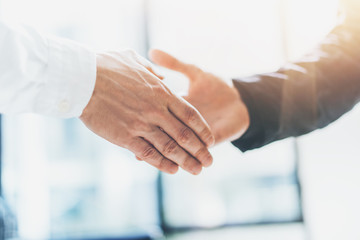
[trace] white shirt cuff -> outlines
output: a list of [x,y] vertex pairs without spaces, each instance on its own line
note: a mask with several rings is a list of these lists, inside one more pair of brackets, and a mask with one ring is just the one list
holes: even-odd
[[96,54],[93,52],[78,44],[69,40],[53,38],[48,38],[48,64],[45,75],[46,76],[45,85],[38,97],[36,101],[37,105],[35,108],[37,113],[57,117],[64,118],[79,117],[88,103],[92,95],[95,86],[96,76]]

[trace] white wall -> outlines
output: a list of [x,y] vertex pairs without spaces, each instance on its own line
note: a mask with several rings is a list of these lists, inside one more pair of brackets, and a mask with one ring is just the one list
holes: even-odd
[[325,129],[317,131],[310,135],[300,138],[300,144],[302,163],[302,180],[304,187],[305,215],[311,235],[317,240],[360,239],[360,231],[359,227],[360,217],[360,141],[360,108],[358,107],[338,121]]

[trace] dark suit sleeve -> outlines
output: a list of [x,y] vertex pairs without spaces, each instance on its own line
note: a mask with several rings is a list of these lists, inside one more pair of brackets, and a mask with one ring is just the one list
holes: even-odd
[[288,64],[275,73],[263,74],[247,78],[232,80],[249,110],[250,118],[250,127],[241,138],[232,143],[243,151],[261,147],[272,142],[292,136],[299,136],[326,126],[354,107],[360,101],[360,18],[356,15],[360,15],[359,6],[349,6],[346,17],[341,24],[337,26],[313,52],[297,62]]

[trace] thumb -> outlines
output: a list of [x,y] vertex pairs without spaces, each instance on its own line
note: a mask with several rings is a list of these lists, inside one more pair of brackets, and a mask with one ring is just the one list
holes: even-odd
[[195,80],[195,79],[197,75],[201,70],[197,67],[195,65],[187,64],[181,61],[167,53],[163,51],[156,49],[151,49],[149,52],[149,57],[154,63],[166,68],[176,71],[180,72],[185,75],[191,80]]

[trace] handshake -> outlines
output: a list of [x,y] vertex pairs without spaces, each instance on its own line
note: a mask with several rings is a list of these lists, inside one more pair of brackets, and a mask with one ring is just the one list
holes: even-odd
[[149,55],[153,62],[164,67],[184,74],[190,81],[189,91],[186,96],[180,97],[171,92],[162,81],[163,77],[155,72],[148,61],[131,51],[105,53],[97,55],[97,76],[95,88],[91,98],[80,118],[89,129],[112,143],[125,148],[133,152],[138,160],[142,160],[164,172],[172,174],[176,173],[179,167],[195,175],[199,174],[203,168],[211,165],[213,160],[208,148],[223,141],[237,139],[246,131],[249,125],[249,116],[247,108],[242,101],[239,93],[234,87],[229,85],[213,74],[205,72],[193,65],[184,63],[164,52],[159,50],[152,50]]

